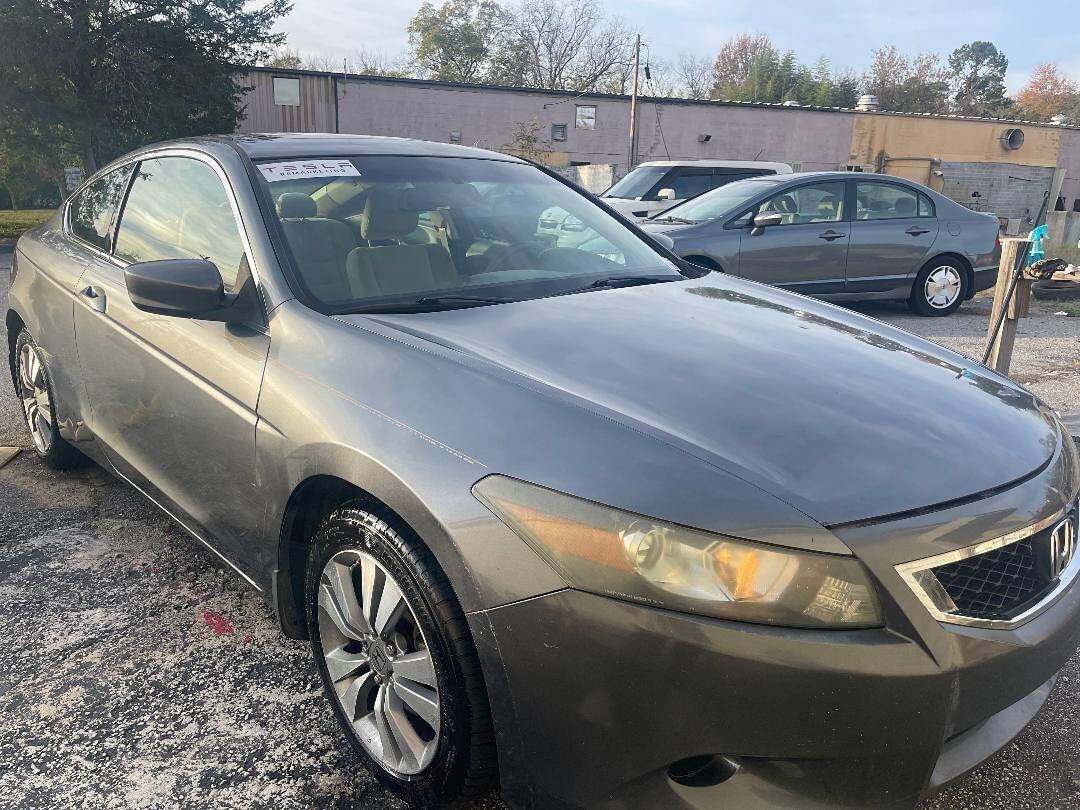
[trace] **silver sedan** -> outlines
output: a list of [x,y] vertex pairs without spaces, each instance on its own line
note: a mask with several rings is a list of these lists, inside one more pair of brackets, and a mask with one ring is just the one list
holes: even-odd
[[995,284],[999,253],[997,217],[972,211],[919,184],[890,176],[838,172],[808,173],[750,179],[733,183],[685,202],[646,222],[646,230],[664,233],[674,241],[674,252],[696,264],[830,300],[907,300],[914,311],[927,316],[947,316],[977,292]]

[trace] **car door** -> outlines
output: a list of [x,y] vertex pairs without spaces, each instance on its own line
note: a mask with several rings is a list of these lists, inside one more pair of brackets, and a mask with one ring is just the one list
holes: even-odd
[[205,258],[216,264],[228,292],[245,280],[250,254],[226,175],[209,158],[198,153],[169,153],[138,162],[116,229],[112,260],[87,269],[75,310],[76,342],[92,413],[91,427],[113,466],[206,541],[206,534],[228,541],[230,550],[218,553],[243,567],[254,559],[254,534],[261,512],[254,474],[256,407],[270,339],[263,321],[242,325],[150,314],[134,307],[125,287],[124,267],[130,263],[171,258]]
[[47,239],[52,256],[39,263],[27,296],[28,316],[39,349],[44,353],[52,387],[60,435],[76,444],[90,438],[83,422],[89,411],[80,377],[73,323],[74,301],[82,279],[89,268],[110,261],[111,240],[116,213],[126,188],[131,167],[127,165],[111,170],[94,179],[72,196],[64,210],[64,239]]
[[[825,294],[843,291],[844,286],[850,228],[845,203],[845,180],[829,180],[786,186],[746,212],[734,223],[742,228],[739,249],[738,275],[806,294]],[[763,228],[753,228],[753,218],[756,213],[781,213],[781,223]]]
[[861,181],[851,181],[855,187],[855,215],[852,222],[847,271],[848,292],[887,291],[903,284],[919,271],[937,236],[938,224],[932,203],[928,196],[908,186],[884,181]]

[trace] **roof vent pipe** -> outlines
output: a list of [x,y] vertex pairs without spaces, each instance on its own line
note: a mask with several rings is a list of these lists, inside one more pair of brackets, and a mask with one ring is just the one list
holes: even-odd
[[860,96],[856,104],[856,109],[864,111],[875,111],[879,109],[879,102],[876,95],[869,94],[865,94]]

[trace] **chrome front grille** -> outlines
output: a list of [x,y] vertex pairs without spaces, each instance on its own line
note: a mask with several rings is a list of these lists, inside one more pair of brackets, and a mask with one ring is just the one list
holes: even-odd
[[1080,530],[1080,504],[1074,499],[1070,509],[1010,534],[965,548],[897,566],[898,572],[937,620],[950,623],[999,628],[1015,627],[1049,607],[1075,577],[1080,566],[1080,554],[1075,553]]

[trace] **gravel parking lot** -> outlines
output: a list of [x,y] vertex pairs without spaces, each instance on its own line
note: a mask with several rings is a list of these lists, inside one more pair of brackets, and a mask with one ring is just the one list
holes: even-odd
[[[61,475],[44,469],[28,450],[0,471],[0,779],[0,808],[100,808],[397,807],[348,753],[322,692],[306,645],[281,638],[262,599],[216,565],[150,504],[94,466]],[[1014,743],[963,780],[925,803],[924,808],[1066,808],[1080,804],[1080,696],[1080,655],[1068,664],[1044,712]],[[1038,304],[1036,316],[1022,324],[1015,362],[1016,376],[1058,409],[1080,411],[1080,318],[1065,318]],[[979,351],[990,302],[980,298],[949,319],[933,320],[910,317],[901,307],[877,306],[863,311],[972,355]],[[0,445],[28,443],[5,370],[0,386]],[[7,256],[0,254],[0,312],[5,310]],[[483,808],[501,807],[494,797]]]

